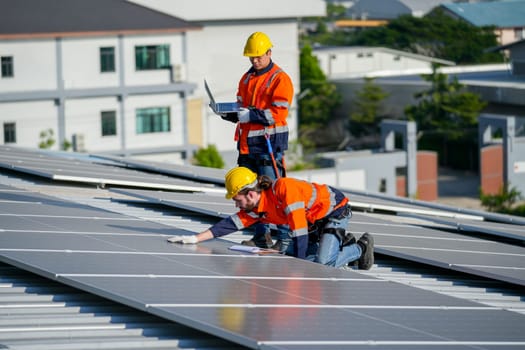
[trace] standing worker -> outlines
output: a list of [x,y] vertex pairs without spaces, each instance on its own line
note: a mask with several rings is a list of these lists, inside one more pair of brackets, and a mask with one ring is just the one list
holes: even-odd
[[287,254],[300,258],[311,260],[328,266],[341,267],[357,261],[358,268],[367,270],[371,268],[374,262],[374,240],[370,234],[365,233],[356,241],[352,233],[346,231],[351,216],[351,212],[347,197],[340,191],[327,185],[323,185],[292,178],[279,178],[273,181],[266,175],[259,176],[246,167],[235,167],[225,175],[226,198],[234,200],[235,204],[240,210],[235,214],[223,219],[208,229],[196,235],[177,236],[169,237],[168,242],[176,243],[195,244],[199,242],[218,237],[243,229],[257,223],[270,223],[290,226],[292,234],[292,243],[288,247]]
[[[291,79],[271,58],[273,45],[266,33],[256,32],[249,36],[244,47],[244,56],[248,57],[251,63],[251,67],[241,78],[238,84],[237,101],[241,107],[241,112],[222,114],[223,119],[231,122],[238,123],[235,136],[239,153],[237,162],[239,166],[247,167],[259,175],[266,175],[273,179],[285,176],[284,153],[288,148],[288,139],[289,133],[287,119],[292,102],[294,91]],[[255,234],[251,240],[242,242],[245,244],[266,247],[270,246],[272,242],[269,225],[260,225],[255,227]],[[282,235],[285,228],[280,228]]]

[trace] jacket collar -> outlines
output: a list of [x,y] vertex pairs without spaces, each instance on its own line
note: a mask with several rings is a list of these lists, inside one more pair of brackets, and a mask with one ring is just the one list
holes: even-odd
[[268,72],[273,68],[274,64],[272,60],[270,60],[270,62],[268,66],[262,70],[260,71],[256,71],[252,66],[249,70],[248,73],[253,74],[257,76],[260,75],[262,75]]

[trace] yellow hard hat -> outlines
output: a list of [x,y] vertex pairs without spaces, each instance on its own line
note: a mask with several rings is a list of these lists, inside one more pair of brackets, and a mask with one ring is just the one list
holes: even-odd
[[227,191],[226,196],[225,194],[226,199],[230,199],[235,196],[243,189],[247,187],[254,187],[257,183],[257,174],[245,167],[237,167],[230,170],[225,176],[225,184]]
[[244,49],[244,56],[253,57],[258,57],[264,55],[268,50],[272,48],[273,45],[269,37],[265,33],[261,32],[253,32],[247,40]]

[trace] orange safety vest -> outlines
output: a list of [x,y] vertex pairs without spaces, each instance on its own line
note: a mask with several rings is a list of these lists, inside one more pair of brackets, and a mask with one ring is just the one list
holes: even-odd
[[[292,178],[279,178],[273,184],[272,188],[262,191],[258,206],[254,211],[250,212],[240,211],[231,217],[239,229],[250,226],[256,222],[269,223],[280,225],[289,225],[292,232],[292,237],[299,237],[304,235],[308,235],[308,224],[313,223],[327,216],[337,209],[348,203],[348,198],[338,191],[327,185],[323,185]],[[239,227],[239,223],[244,227]]]
[[288,130],[287,119],[293,96],[293,85],[289,76],[278,66],[272,62],[265,73],[259,74],[251,69],[243,75],[239,82],[237,96],[238,103],[245,108],[254,108],[260,111],[259,122],[239,123],[237,128],[235,137],[239,154],[267,154],[268,150],[265,135],[268,134],[274,152],[282,152],[288,149]]

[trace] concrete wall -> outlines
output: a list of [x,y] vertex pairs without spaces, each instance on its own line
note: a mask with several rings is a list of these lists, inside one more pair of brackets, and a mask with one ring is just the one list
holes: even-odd
[[[516,118],[512,116],[482,114],[479,119],[479,138],[480,152],[488,146],[493,145],[501,145],[502,149],[502,161],[503,183],[509,186],[509,188],[514,188],[525,195],[525,137],[516,135]],[[494,173],[492,167],[496,167],[498,151],[485,151],[485,162],[480,164],[480,171],[482,179],[482,185],[487,184],[488,188],[481,187],[483,191],[493,191],[496,185],[491,183],[496,180],[491,180],[489,185],[488,179],[492,178]],[[483,183],[483,177],[488,181]]]
[[[184,33],[95,37],[0,41],[0,53],[14,57],[15,78],[0,79],[0,124],[16,122],[17,146],[37,147],[41,130],[52,128],[57,139],[56,150],[61,140],[70,140],[74,134],[84,134],[86,152],[124,152],[138,154],[173,151],[176,157],[178,150],[186,151],[194,146],[216,145],[228,162],[235,162],[236,144],[233,139],[235,126],[212,114],[203,87],[204,78],[208,79],[218,99],[228,101],[235,99],[238,80],[250,66],[249,60],[241,54],[248,35],[256,31],[265,31],[274,43],[273,58],[290,76],[299,94],[299,78],[298,17],[324,16],[326,4],[321,0],[308,0],[281,2],[274,0],[263,2],[240,0],[224,0],[219,6],[212,0],[176,1],[148,0],[135,2],[203,26],[201,30],[194,30]],[[137,71],[135,67],[134,46],[139,45],[151,45],[168,44],[174,73],[180,73],[180,81],[172,82],[169,70]],[[135,109],[147,107],[170,107],[171,132],[136,135]],[[99,60],[99,47],[115,46],[117,71],[113,73],[100,73]],[[117,136],[102,137],[100,127],[100,111],[117,110]],[[289,119],[291,141],[297,138],[297,101],[294,100]]]
[[[176,146],[182,147],[187,143],[185,125],[185,101],[177,90],[184,91],[183,87],[171,86],[169,70],[153,70],[139,71],[135,69],[135,46],[165,44],[170,46],[171,62],[174,66],[183,64],[183,34],[144,36],[125,36],[120,43],[117,36],[80,38],[69,38],[50,40],[23,40],[1,41],[0,48],[14,57],[15,74],[13,78],[0,80],[0,124],[16,122],[16,145],[24,147],[38,147],[40,131],[53,129],[56,142],[53,149],[58,149],[64,140],[71,142],[74,135],[81,134],[84,139],[85,150],[92,152],[121,150],[123,145],[129,148]],[[171,114],[171,132],[136,134],[136,108],[169,107]],[[100,73],[99,49],[106,46],[115,47],[116,72]],[[117,111],[117,135],[103,137],[101,133],[101,111]],[[167,93],[155,93],[153,86],[165,86]],[[130,89],[134,89],[144,87],[144,92],[129,93]]]
[[[299,73],[298,29],[296,21],[285,20],[266,23],[248,23],[236,24],[212,23],[206,24],[202,31],[188,33],[188,64],[187,69],[188,79],[197,83],[197,88],[191,99],[197,99],[202,105],[201,116],[190,116],[190,118],[202,118],[204,143],[203,147],[213,143],[221,151],[235,150],[236,144],[233,139],[235,128],[234,124],[226,122],[212,112],[208,106],[209,102],[204,90],[203,79],[207,80],[215,96],[218,101],[235,101],[238,83],[241,77],[250,67],[249,59],[242,55],[245,42],[249,35],[255,31],[263,31],[270,37],[274,45],[272,52],[272,59],[291,77],[295,90],[295,94],[299,93],[300,80]],[[290,141],[297,139],[297,100],[294,99],[288,120],[290,131]]]
[[435,59],[423,56],[381,47],[330,47],[328,48],[314,48],[313,55],[318,59],[319,65],[328,79],[346,78],[356,76],[360,77],[370,73],[404,71],[409,70],[415,73],[421,71],[431,69],[433,61],[448,65],[453,65],[453,62]]

